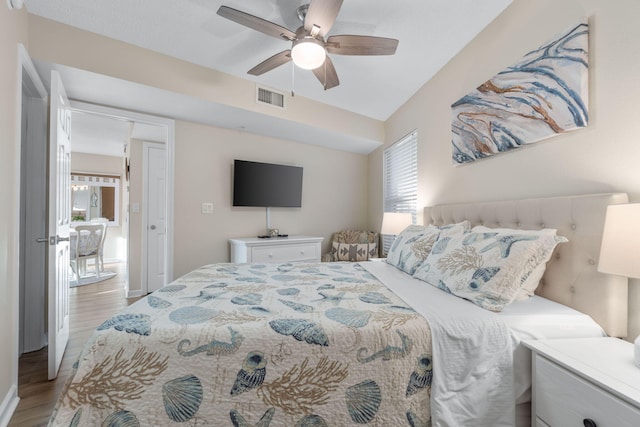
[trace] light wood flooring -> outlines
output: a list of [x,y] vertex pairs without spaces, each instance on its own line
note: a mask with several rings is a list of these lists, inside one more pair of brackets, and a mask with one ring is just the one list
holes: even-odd
[[38,351],[22,355],[19,362],[18,394],[21,400],[8,426],[27,427],[46,426],[57,399],[63,387],[72,366],[87,340],[96,327],[122,309],[139,298],[126,299],[124,294],[125,264],[106,264],[104,269],[118,272],[116,276],[103,282],[71,288],[70,297],[70,336],[57,379],[51,381],[47,380],[47,348]]

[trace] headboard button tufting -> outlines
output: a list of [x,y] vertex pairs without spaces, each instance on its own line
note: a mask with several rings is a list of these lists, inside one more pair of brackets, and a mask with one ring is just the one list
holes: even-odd
[[577,227],[576,224],[572,224],[571,227],[572,230],[576,230]]
[[591,259],[590,258],[588,262],[590,266],[591,265],[595,265],[596,264],[595,260]]

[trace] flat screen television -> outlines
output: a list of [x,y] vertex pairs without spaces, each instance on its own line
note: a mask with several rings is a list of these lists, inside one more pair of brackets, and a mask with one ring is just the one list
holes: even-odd
[[270,207],[301,207],[302,191],[303,168],[300,167],[240,160],[235,159],[234,163],[233,184],[233,206]]

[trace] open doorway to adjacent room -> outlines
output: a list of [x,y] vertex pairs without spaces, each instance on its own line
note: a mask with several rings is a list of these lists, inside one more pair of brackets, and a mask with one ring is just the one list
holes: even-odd
[[[78,334],[70,342],[67,352],[74,353],[69,359],[75,358],[86,337],[83,333],[97,327],[92,322],[101,322],[113,313],[170,280],[172,276],[172,245],[174,121],[161,117],[129,111],[122,105],[117,108],[71,100],[71,165],[65,174],[69,174],[70,181],[78,184],[76,199],[69,194],[63,198],[75,215],[70,224],[79,226],[100,219],[108,224],[102,257],[89,262],[82,270],[82,279],[91,271],[99,272],[91,263],[97,261],[101,277],[96,285],[78,286],[70,292],[73,296],[71,311],[76,311],[76,325],[70,325]],[[43,366],[44,374],[42,384],[52,390],[56,387],[55,382],[46,382],[48,334],[47,315],[47,250],[51,237],[46,225],[49,208],[48,183],[49,148],[48,143],[48,91],[50,70],[33,63],[23,47],[20,52],[22,68],[21,115],[19,280],[17,301],[20,307],[16,320],[19,330],[19,356],[26,356],[39,361],[37,367],[29,362],[29,384],[37,380]],[[149,162],[148,147],[154,147],[154,161]],[[21,358],[16,368],[21,376],[23,363]],[[64,81],[74,87],[71,73]],[[88,314],[92,317],[92,321],[77,320]],[[153,275],[156,281],[149,286],[147,279]],[[68,275],[74,275],[70,262]],[[20,390],[20,378],[18,394],[27,398]],[[75,99],[83,98],[76,91]]]

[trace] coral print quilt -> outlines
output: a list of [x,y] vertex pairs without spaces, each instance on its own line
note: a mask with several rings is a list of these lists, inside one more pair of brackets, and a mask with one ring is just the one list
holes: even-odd
[[199,425],[218,426],[341,426],[365,424],[379,426],[425,426],[430,424],[430,391],[432,375],[431,334],[427,321],[357,263],[297,264],[218,264],[202,267],[132,305],[100,326],[86,345],[78,360],[50,421],[52,426],[77,426],[98,425],[121,426]]

